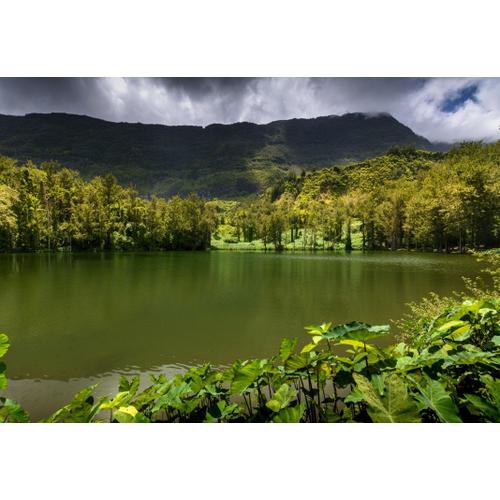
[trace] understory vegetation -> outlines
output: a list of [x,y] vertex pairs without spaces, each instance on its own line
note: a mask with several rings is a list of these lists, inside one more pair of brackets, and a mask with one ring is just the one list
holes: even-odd
[[468,249],[499,247],[500,169],[500,142],[493,144],[465,143],[446,154],[416,150],[410,147],[393,147],[386,155],[342,168],[335,167],[297,175],[291,171],[287,177],[259,195],[240,200],[204,200],[194,193],[186,197],[174,196],[168,199],[155,197],[143,198],[133,188],[120,186],[112,175],[99,176],[86,183],[77,172],[53,162],[46,162],[37,167],[31,161],[19,166],[15,160],[0,156],[0,251],[79,250],[127,250],[235,248],[273,250],[296,249],[410,249],[463,252]]
[[[438,300],[434,297],[412,307],[412,311],[403,323],[402,341],[388,347],[377,346],[377,339],[389,333],[389,325],[373,326],[356,321],[339,325],[328,323],[305,327],[310,341],[300,349],[297,338],[282,340],[278,355],[269,358],[238,361],[222,369],[208,364],[194,367],[169,379],[163,374],[151,376],[151,385],[142,388],[139,377],[121,378],[117,394],[112,397],[95,398],[95,385],[78,392],[73,400],[47,418],[45,422],[273,422],[277,423],[314,422],[500,422],[500,335],[499,254],[492,252],[483,256],[491,265],[486,270],[492,279],[492,286],[485,288],[478,280],[470,282],[465,296]],[[4,422],[29,422],[29,416],[18,403],[3,396],[0,400],[0,420]],[[0,358],[6,353],[9,347],[7,335],[0,335]],[[0,390],[6,387],[5,363],[0,363]]]

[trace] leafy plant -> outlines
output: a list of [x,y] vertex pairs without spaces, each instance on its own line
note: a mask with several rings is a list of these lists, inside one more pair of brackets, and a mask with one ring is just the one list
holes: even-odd
[[362,375],[355,373],[353,376],[356,382],[357,387],[368,407],[367,411],[373,422],[383,422],[387,423],[402,422],[420,422],[421,420],[416,403],[408,394],[408,387],[398,375],[393,374],[386,379],[385,384],[382,388],[382,394],[377,390],[377,386]]
[[[401,343],[381,348],[370,342],[390,332],[388,325],[374,326],[359,322],[336,325],[329,323],[306,327],[307,334],[312,335],[312,341],[298,352],[298,340],[283,339],[278,355],[270,358],[238,361],[220,370],[209,364],[194,367],[170,379],[163,375],[151,376],[151,384],[140,391],[140,377],[120,378],[117,395],[95,399],[93,386],[83,389],[66,405],[44,421],[51,422],[92,422],[107,421],[121,423],[171,422],[270,422],[279,423],[316,422],[500,422],[500,330],[499,299],[490,298],[453,304],[434,316],[411,344]],[[16,402],[0,397],[0,418],[7,422],[25,422],[30,418]],[[9,339],[3,334],[0,338],[0,353],[5,354],[9,346]],[[5,365],[1,365],[2,373],[5,387]]]
[[[4,334],[0,334],[0,359],[4,356],[8,350],[10,345],[8,337]],[[0,361],[0,390],[7,388],[7,379],[5,375],[6,365]]]
[[[25,410],[16,402],[8,398],[0,397],[0,422],[20,423],[29,422],[29,416]],[[0,334],[0,359],[8,352],[10,346],[10,342],[8,336],[4,334]],[[7,387],[6,367],[5,363],[0,361],[0,391]]]
[[427,379],[424,388],[417,384],[415,385],[419,393],[415,394],[415,398],[419,404],[419,410],[432,410],[437,416],[441,422],[450,423],[462,422],[458,414],[458,409],[453,400],[450,394],[445,387],[440,381],[436,380]]

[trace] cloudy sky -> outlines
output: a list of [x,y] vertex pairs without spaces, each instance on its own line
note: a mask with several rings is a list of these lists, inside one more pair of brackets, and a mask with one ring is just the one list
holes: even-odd
[[500,140],[500,78],[0,78],[0,113],[20,115],[33,112],[63,112],[83,114],[108,120],[176,125],[190,124],[199,125],[245,121],[264,123],[279,119],[310,117],[351,112],[388,112],[420,134],[434,141],[452,141],[470,139]]

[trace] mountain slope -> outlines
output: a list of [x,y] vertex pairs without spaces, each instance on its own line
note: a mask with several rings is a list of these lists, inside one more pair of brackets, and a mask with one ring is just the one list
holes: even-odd
[[309,119],[282,120],[260,125],[245,122],[228,125],[215,124],[204,127],[151,125],[109,122],[85,116],[54,113],[20,116],[0,115],[0,153],[22,160],[32,159],[37,162],[53,159],[80,171],[85,178],[112,171],[121,182],[134,184],[143,192],[157,192],[162,194],[185,193],[193,190],[208,196],[231,196],[248,194],[259,190],[285,175],[289,168],[312,169],[361,160],[384,153],[390,146],[411,144],[421,148],[431,148],[431,143],[387,114],[369,115],[358,113]]

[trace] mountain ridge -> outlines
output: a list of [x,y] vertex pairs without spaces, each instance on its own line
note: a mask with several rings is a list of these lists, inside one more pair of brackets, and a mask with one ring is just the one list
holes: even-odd
[[241,122],[226,124],[215,123],[206,126],[149,124],[109,121],[89,116],[66,113],[31,113],[23,116],[0,115],[0,154],[13,157],[21,161],[31,159],[36,162],[54,160],[79,171],[86,178],[111,172],[123,183],[133,184],[144,194],[155,193],[166,195],[195,191],[203,195],[227,197],[250,194],[259,191],[291,171],[310,170],[360,161],[382,154],[393,145],[412,145],[424,149],[433,149],[433,144],[387,113],[372,114],[356,113],[274,121],[264,124]]

